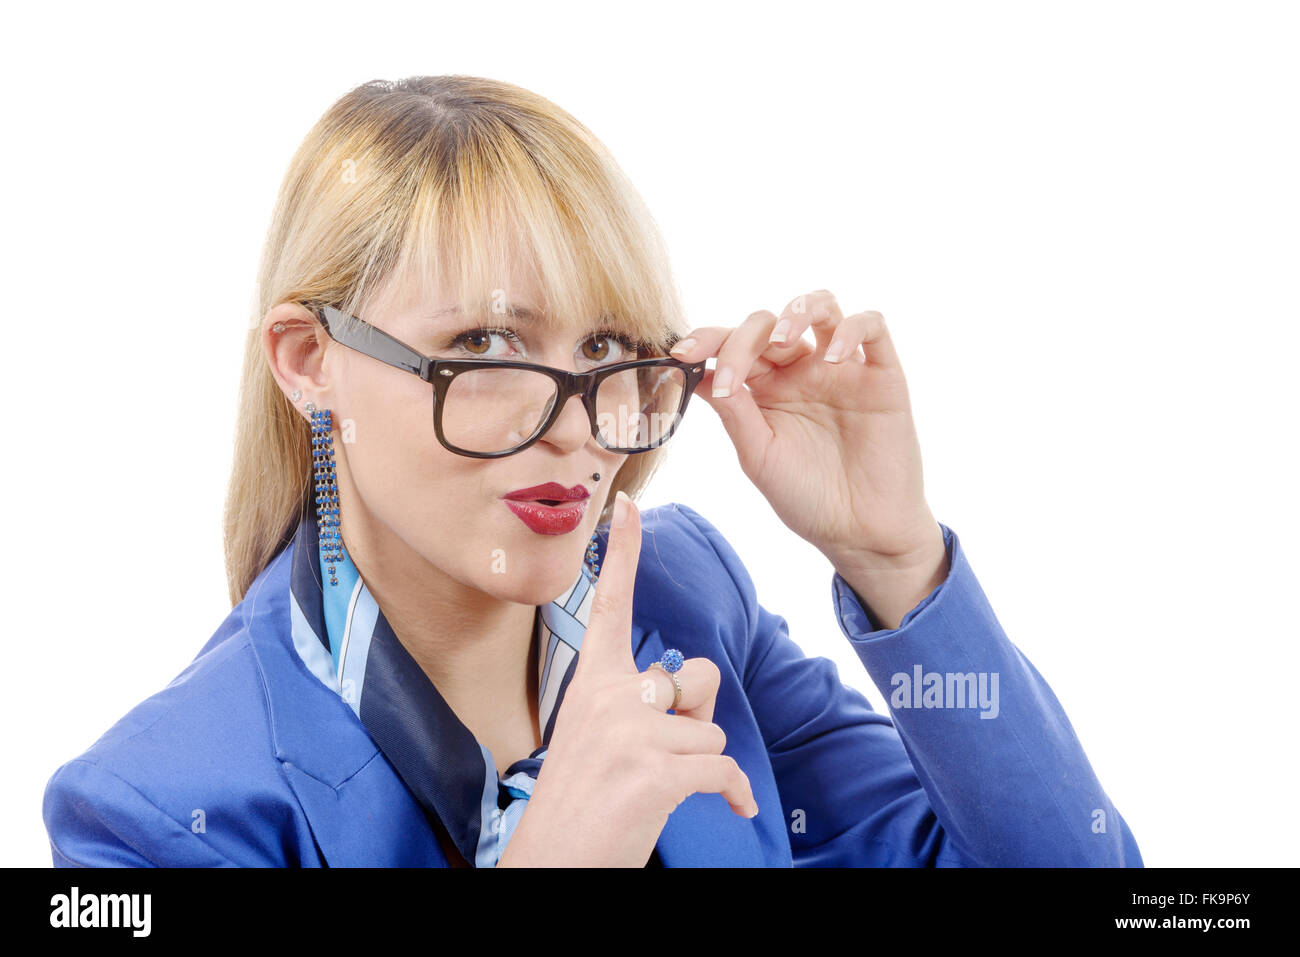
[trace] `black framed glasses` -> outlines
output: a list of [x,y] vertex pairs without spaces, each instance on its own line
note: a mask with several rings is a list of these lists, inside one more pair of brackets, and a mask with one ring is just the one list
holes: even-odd
[[553,426],[571,396],[580,395],[590,422],[591,434],[605,450],[635,455],[662,446],[676,431],[693,392],[705,372],[705,363],[688,363],[670,356],[633,360],[577,373],[528,362],[499,359],[448,359],[425,356],[371,324],[326,305],[314,313],[329,336],[337,342],[380,361],[416,375],[433,385],[433,417],[435,434],[443,446],[456,454],[479,458],[497,458],[521,452],[535,443]]

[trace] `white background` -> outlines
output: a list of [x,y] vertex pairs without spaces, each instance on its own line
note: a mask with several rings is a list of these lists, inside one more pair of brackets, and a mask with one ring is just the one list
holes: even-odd
[[[334,99],[364,80],[446,72],[486,75],[530,87],[572,112],[613,150],[663,227],[694,325],[729,325],[825,286],[850,310],[885,314],[909,379],[933,513],[956,531],[1005,631],[1050,683],[1149,865],[1295,865],[1296,530],[1296,397],[1300,32],[1292,3],[1090,3],[704,4],[391,4],[213,5],[205,15],[162,5],[9,11],[4,69],[5,307],[5,639],[3,864],[49,864],[40,800],[49,775],[185,666],[228,613],[220,533],[244,334],[258,253],[280,179],[300,139]],[[716,415],[699,400],[642,507],[684,501],[718,526],[746,561],[764,605],[786,617],[795,640],[885,707],[832,615],[829,563],[783,525],[741,471]]]

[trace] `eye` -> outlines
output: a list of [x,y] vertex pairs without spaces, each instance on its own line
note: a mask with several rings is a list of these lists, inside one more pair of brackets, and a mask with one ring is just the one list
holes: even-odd
[[490,352],[492,335],[498,336],[515,344],[520,344],[520,340],[517,334],[512,330],[503,328],[487,327],[467,330],[458,334],[446,344],[448,348],[458,346],[469,355],[479,357],[500,357],[500,353],[494,355]]
[[[603,332],[591,335],[583,344],[583,357],[596,362],[603,362],[612,358],[612,361],[629,361],[635,358],[639,347],[638,341],[625,335],[609,332]],[[611,344],[618,346],[611,353]],[[589,346],[593,347],[588,351]]]

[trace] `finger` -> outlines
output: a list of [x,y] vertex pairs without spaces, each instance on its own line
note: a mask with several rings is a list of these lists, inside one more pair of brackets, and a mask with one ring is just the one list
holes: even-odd
[[[631,649],[631,634],[633,594],[641,544],[641,524],[639,511],[627,495],[620,489],[616,495],[608,542],[600,568],[599,580],[593,585],[594,592],[586,629],[581,644],[575,675],[596,672],[614,672],[634,674],[638,671]],[[625,523],[619,526],[621,515]]]
[[790,365],[817,351],[816,347],[805,339],[800,338],[789,344],[769,345],[755,363],[754,370],[749,377],[751,381],[765,371],[775,368],[782,368]]
[[815,352],[816,348],[804,338],[803,334],[813,320],[809,309],[819,304],[824,296],[831,296],[826,291],[820,291],[794,298],[787,305],[771,328],[766,345],[755,365],[765,365],[765,369],[751,375],[750,379],[773,367],[784,367],[792,364]]
[[824,356],[827,362],[839,362],[856,353],[864,356],[866,364],[884,367],[897,367],[900,363],[882,314],[877,311],[866,311],[844,318],[835,330]]
[[[881,313],[877,311],[864,311],[845,318],[834,296],[828,290],[819,290],[803,297],[805,310],[793,313],[796,326],[800,331],[810,325],[817,341],[817,350],[828,363],[836,364],[851,357],[859,363],[887,367],[899,367],[899,361]],[[806,318],[806,326],[798,324]]]
[[734,759],[726,755],[685,754],[675,756],[669,764],[672,781],[679,793],[721,793],[736,814],[747,818],[758,812],[749,778]]
[[644,732],[643,745],[675,754],[721,754],[725,750],[727,738],[722,728],[715,723],[702,721],[676,714],[653,714],[652,718],[651,730]]
[[754,368],[761,355],[767,348],[771,331],[778,318],[768,310],[760,310],[750,314],[740,326],[734,329],[718,351],[716,365],[708,392],[711,397],[724,398],[739,393],[747,379],[765,374],[772,368],[772,363],[762,362],[758,369]]
[[834,295],[827,290],[821,289],[795,298],[786,307],[772,329],[771,349],[788,348],[801,341],[804,332],[811,327],[814,332],[817,352],[823,355],[837,326],[842,320],[842,313]]
[[641,672],[642,682],[642,700],[662,711],[673,710],[676,714],[689,716],[705,721],[712,721],[714,704],[720,683],[720,671],[712,661],[706,658],[687,658],[675,675],[682,688],[681,699],[677,707],[673,708],[675,689],[672,679],[666,671],[658,667],[651,667]]
[[746,475],[752,479],[759,473],[767,448],[775,439],[775,435],[749,390],[742,386],[729,397],[719,398],[712,397],[711,392],[714,370],[705,371],[695,394],[712,407],[718,415],[736,450],[738,461]]
[[[751,324],[733,328],[718,326],[697,328],[676,344],[669,353],[675,357],[690,362],[701,362],[716,356],[718,368],[732,368],[733,383],[762,376],[778,364],[784,364],[788,361],[782,353],[779,363],[770,362],[764,352],[770,350],[760,342],[767,334],[765,330]],[[753,313],[750,318],[772,316],[771,312]],[[749,343],[748,352],[740,345],[744,341]],[[744,378],[736,379],[737,371],[744,373]],[[724,349],[728,357],[724,360]]]
[[774,349],[789,349],[802,340],[803,333],[809,326],[812,320],[811,309],[822,301],[824,290],[796,297],[788,303],[779,316],[769,335],[769,345]]
[[694,329],[672,347],[670,354],[677,358],[690,362],[702,361],[717,354],[718,350],[733,331],[730,327],[711,326]]
[[[844,317],[837,301],[830,291],[822,289],[795,298],[786,308],[773,328],[773,334],[787,346],[797,343],[805,330],[812,327],[817,343],[817,352],[833,365],[851,357],[859,363],[885,367],[899,367],[899,360],[880,311],[866,311]],[[780,361],[772,356],[773,363]]]

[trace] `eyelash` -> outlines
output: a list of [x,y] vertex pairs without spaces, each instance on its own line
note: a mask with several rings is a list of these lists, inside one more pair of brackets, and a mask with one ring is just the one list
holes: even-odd
[[[449,349],[461,343],[461,341],[476,333],[494,333],[505,337],[515,344],[522,344],[519,336],[515,329],[503,327],[474,327],[465,330],[450,338],[445,345],[443,349]],[[594,338],[603,338],[620,343],[626,351],[633,353],[639,353],[643,346],[638,340],[622,334],[611,331],[597,331],[590,334],[584,342]]]

